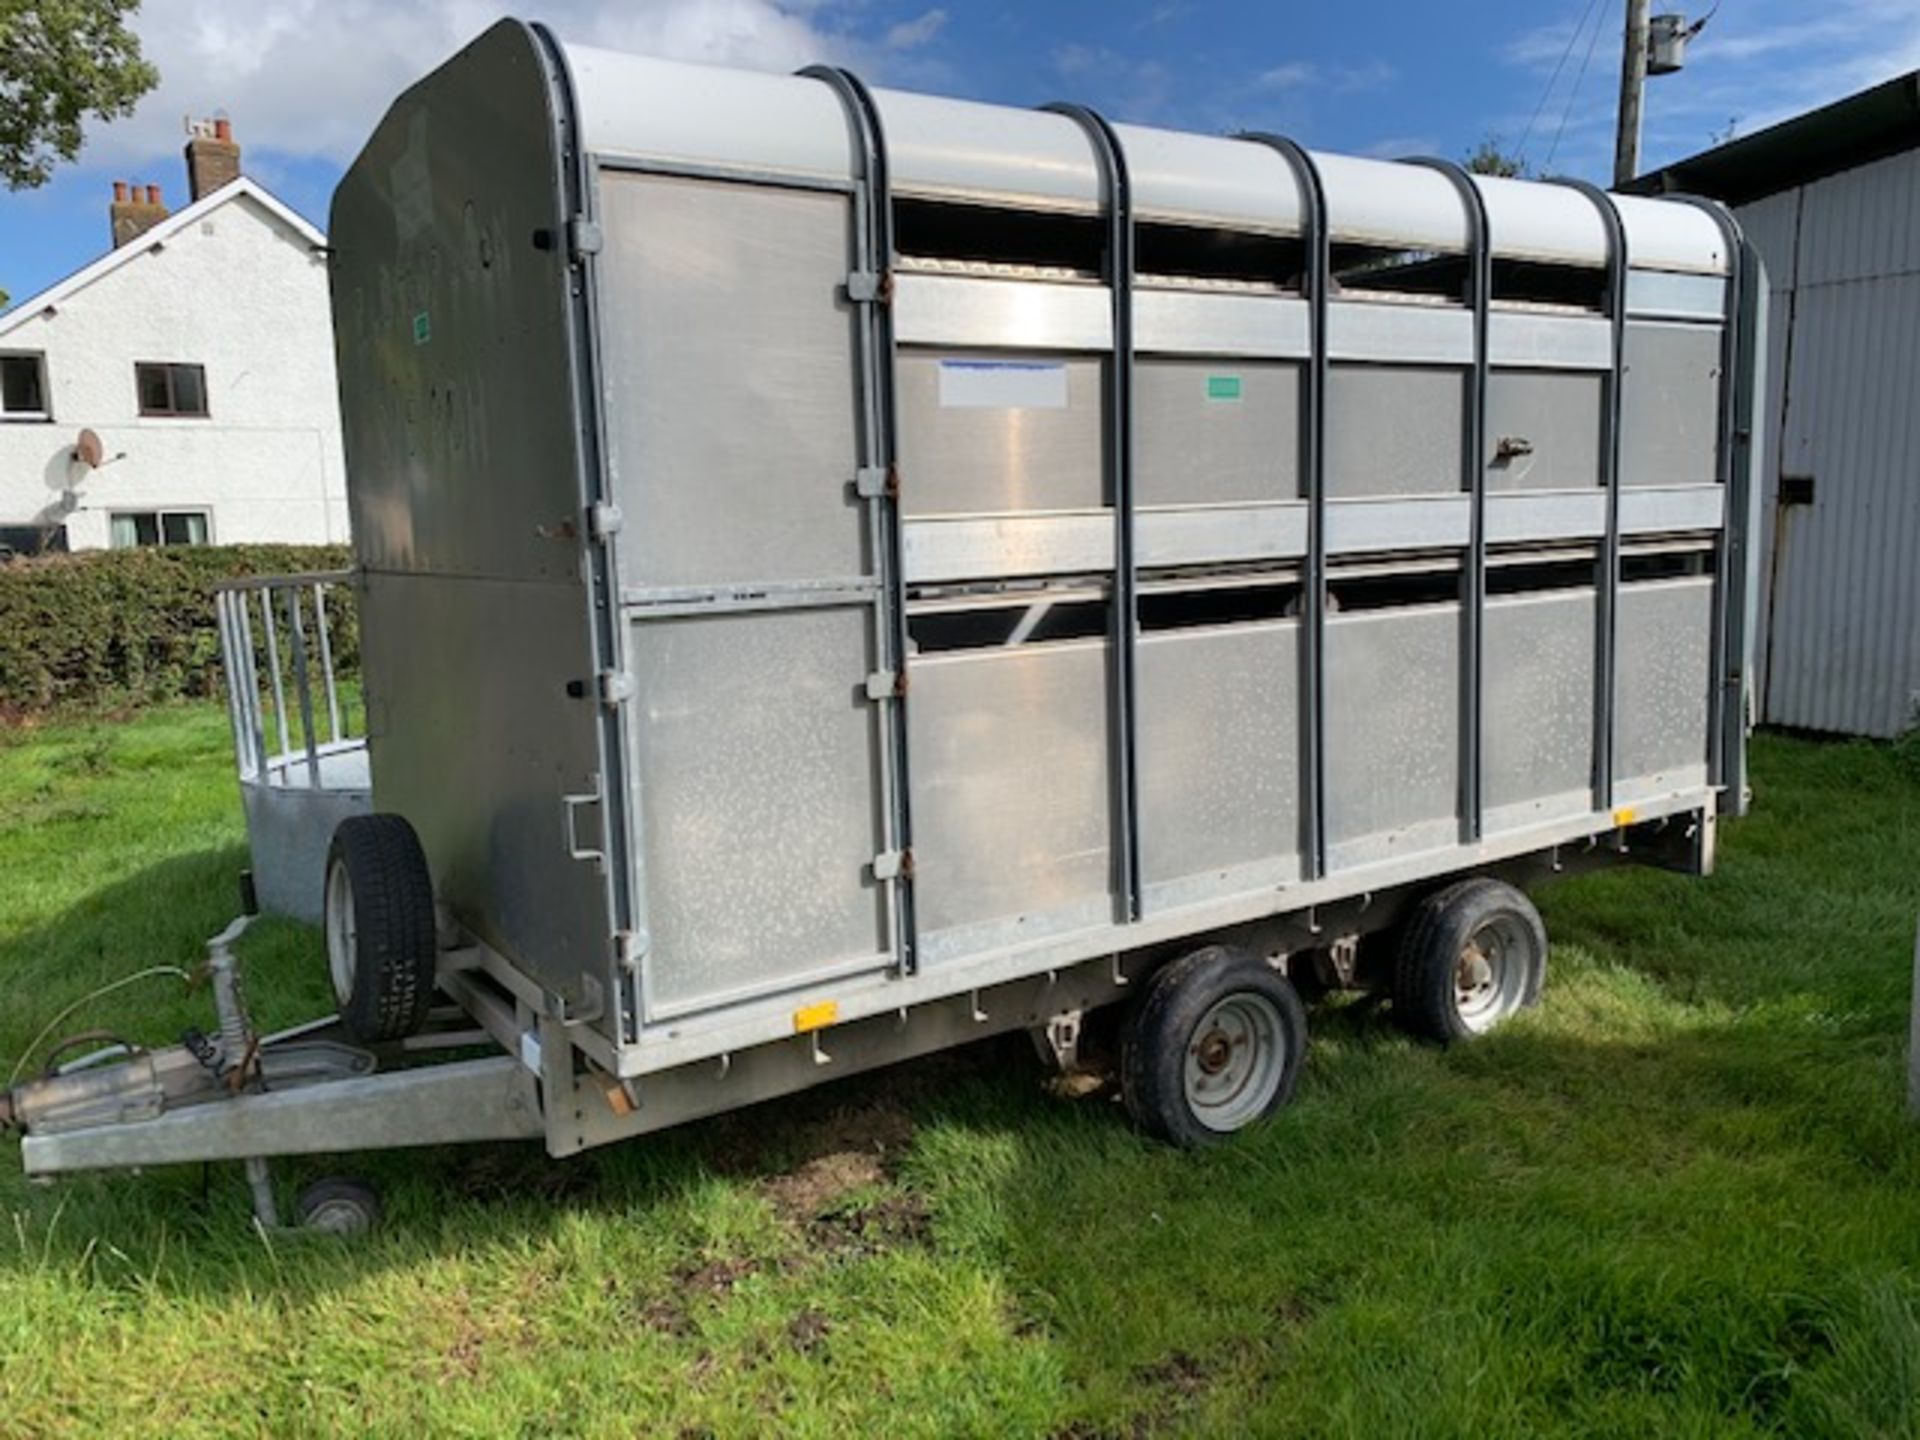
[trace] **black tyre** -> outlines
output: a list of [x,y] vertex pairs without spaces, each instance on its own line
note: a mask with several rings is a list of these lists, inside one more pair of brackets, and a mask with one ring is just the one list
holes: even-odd
[[366,1042],[398,1039],[416,1032],[426,1017],[434,989],[437,946],[432,884],[423,850],[410,824],[398,815],[378,814],[350,817],[337,827],[329,851],[324,890],[324,927],[329,970],[342,1021],[351,1034]]
[[1446,1045],[1489,1032],[1519,1010],[1537,1005],[1545,979],[1548,940],[1540,914],[1524,893],[1502,881],[1474,877],[1451,885],[1419,901],[1408,917],[1392,979],[1393,1012],[1397,1023],[1411,1033]]
[[1121,1039],[1120,1074],[1123,1101],[1133,1121],[1145,1131],[1172,1144],[1189,1148],[1215,1143],[1266,1118],[1292,1098],[1307,1040],[1305,1011],[1292,985],[1284,976],[1254,956],[1222,946],[1211,946],[1169,963],[1153,975],[1128,1018]]
[[341,1177],[328,1177],[315,1182],[302,1191],[296,1202],[296,1220],[300,1227],[321,1233],[347,1237],[363,1235],[375,1227],[380,1217],[380,1207],[377,1193],[370,1185],[358,1180]]

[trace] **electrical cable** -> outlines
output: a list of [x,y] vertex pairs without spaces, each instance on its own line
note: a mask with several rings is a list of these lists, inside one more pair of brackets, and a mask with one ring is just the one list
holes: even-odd
[[1569,58],[1598,0],[1587,0],[1585,5],[1562,53],[1551,74],[1521,135],[1513,153],[1524,162],[1526,146],[1533,130],[1547,102],[1550,98]]
[[1550,168],[1577,98],[1601,32],[1605,28],[1603,23],[1605,16],[1604,11],[1596,22],[1579,70],[1575,78],[1559,123],[1553,143],[1550,147],[1543,165],[1543,169]]
[[190,985],[194,983],[194,975],[180,967],[162,964],[151,966],[108,983],[73,1002],[56,1014],[22,1052],[8,1076],[7,1087],[12,1088],[29,1060],[53,1031],[74,1012],[104,996],[141,980],[161,975],[171,975]]

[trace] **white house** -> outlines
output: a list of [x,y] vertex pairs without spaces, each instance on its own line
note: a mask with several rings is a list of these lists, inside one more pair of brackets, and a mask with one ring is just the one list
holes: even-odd
[[116,186],[111,215],[115,248],[92,264],[0,316],[0,545],[15,553],[144,544],[345,541],[348,525],[323,234],[239,170],[239,149],[222,121],[197,129],[186,150],[193,202],[169,216],[156,186]]

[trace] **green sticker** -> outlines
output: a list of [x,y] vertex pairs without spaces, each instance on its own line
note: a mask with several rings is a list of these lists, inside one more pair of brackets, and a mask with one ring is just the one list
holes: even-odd
[[416,345],[428,343],[431,334],[430,323],[428,312],[423,311],[416,314],[413,320],[413,338]]
[[1206,385],[1206,396],[1209,401],[1239,401],[1242,396],[1242,381],[1238,375],[1208,375]]

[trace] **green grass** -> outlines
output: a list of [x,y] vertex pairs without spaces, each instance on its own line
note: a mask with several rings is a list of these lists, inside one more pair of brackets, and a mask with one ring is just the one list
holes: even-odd
[[[27,1187],[11,1140],[0,1154],[0,1434],[171,1433],[1006,1435],[1920,1435],[1920,1135],[1902,1112],[1912,930],[1920,905],[1920,771],[1895,749],[1762,738],[1757,747],[1758,815],[1723,828],[1722,870],[1708,881],[1620,870],[1563,882],[1541,896],[1556,943],[1545,1007],[1483,1044],[1447,1054],[1404,1041],[1364,1003],[1322,1007],[1299,1102],[1273,1125],[1213,1154],[1175,1154],[1134,1137],[1109,1101],[1050,1099],[1016,1044],[993,1044],[557,1165],[525,1146],[359,1157],[347,1165],[382,1185],[389,1222],[361,1246],[257,1237],[232,1167]],[[49,727],[0,739],[0,1055],[7,1063],[68,1000],[149,962],[190,963],[231,912],[243,847],[222,714],[190,707],[114,726]],[[324,1003],[316,936],[283,922],[248,937],[249,990],[263,1022],[303,1018]],[[73,1021],[160,1043],[207,1017],[207,999],[162,979],[112,995]],[[284,1163],[285,1187],[337,1167]]]

